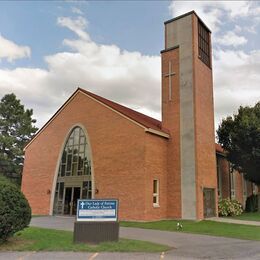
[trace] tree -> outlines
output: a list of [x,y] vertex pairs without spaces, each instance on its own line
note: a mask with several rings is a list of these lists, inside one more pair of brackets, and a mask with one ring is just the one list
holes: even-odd
[[234,169],[238,170],[240,172],[245,174],[245,178],[260,185],[260,101],[253,107],[244,107],[240,106],[238,113],[233,115],[233,117],[229,116],[225,119],[223,119],[217,131],[218,139],[219,142],[227,153],[227,158],[231,163]]
[[20,190],[18,186],[12,183],[0,175],[0,245],[15,233],[18,231],[23,229],[29,225],[31,218],[31,209],[27,200]]
[[32,109],[24,109],[24,107],[16,97],[13,93],[5,95],[1,100],[0,105],[0,174],[1,174],[9,178],[15,178],[17,182],[21,181],[22,168],[24,159],[23,150],[26,144],[37,130],[37,128],[33,124],[37,121],[34,119],[32,119],[33,111]]

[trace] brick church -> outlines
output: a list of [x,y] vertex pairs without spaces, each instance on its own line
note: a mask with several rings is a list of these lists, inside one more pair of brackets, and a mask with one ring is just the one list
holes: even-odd
[[22,189],[32,208],[32,213],[42,215],[75,215],[77,198],[117,198],[119,202],[119,219],[124,220],[153,220],[174,218],[193,219],[203,219],[217,214],[217,202],[219,197],[227,197],[238,198],[243,204],[245,199],[245,186],[248,194],[253,192],[252,184],[244,181],[241,175],[232,173],[221,146],[215,145],[213,95],[211,41],[211,32],[194,11],[165,22],[165,49],[161,51],[162,65],[162,122],[79,88],[73,94],[42,128],[25,148],[25,159],[22,184]]

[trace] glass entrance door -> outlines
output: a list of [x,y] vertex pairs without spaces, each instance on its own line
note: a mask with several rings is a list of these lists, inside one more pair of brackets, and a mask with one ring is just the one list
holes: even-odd
[[54,215],[76,215],[77,205],[77,200],[81,198],[84,199],[91,199],[92,197],[92,182],[88,176],[87,177],[85,176],[83,180],[84,181],[78,180],[73,180],[67,179],[57,183],[55,191],[54,203],[53,212]]
[[76,215],[77,209],[77,200],[80,199],[81,188],[79,187],[74,187],[73,190],[74,190],[73,194],[72,205],[72,215]]
[[81,189],[81,187],[67,187],[65,188],[64,205],[64,215],[76,215],[77,205],[77,200],[80,199]]

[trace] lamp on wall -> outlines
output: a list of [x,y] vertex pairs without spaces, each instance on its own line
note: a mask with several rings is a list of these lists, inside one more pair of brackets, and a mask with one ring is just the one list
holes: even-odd
[[51,190],[49,189],[47,189],[47,195],[51,194]]

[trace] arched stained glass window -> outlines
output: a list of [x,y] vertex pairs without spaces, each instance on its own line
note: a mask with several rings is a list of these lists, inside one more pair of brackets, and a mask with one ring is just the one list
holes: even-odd
[[68,176],[70,176],[91,175],[91,167],[89,149],[86,137],[83,131],[80,127],[76,127],[72,132],[69,137],[62,155],[62,158],[59,169],[59,177]]
[[84,199],[92,199],[92,190],[91,167],[91,163],[90,148],[85,134],[82,128],[76,126],[72,131],[66,142],[59,165],[59,169],[55,193],[53,212],[55,214],[59,214],[72,215],[76,214],[76,209],[77,199],[83,198]]

